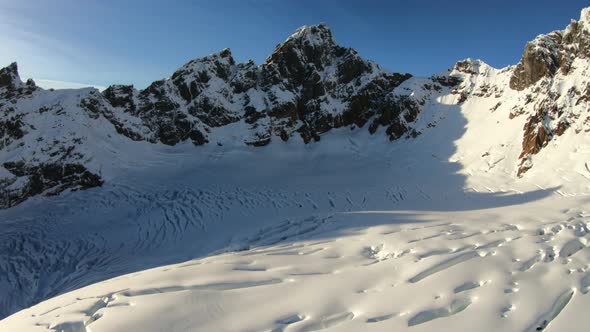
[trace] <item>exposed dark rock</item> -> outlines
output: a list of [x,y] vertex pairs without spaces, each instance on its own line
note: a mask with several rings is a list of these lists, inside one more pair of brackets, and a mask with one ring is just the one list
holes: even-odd
[[124,111],[134,113],[136,112],[136,106],[133,99],[135,89],[134,91],[133,85],[112,85],[103,91],[103,95],[109,102],[113,107],[121,107]]
[[86,189],[94,187],[101,186],[103,182],[100,176],[89,171],[83,165],[66,163],[65,164],[51,163],[44,163],[36,165],[28,165],[23,162],[7,162],[2,165],[16,177],[26,177],[26,185],[20,190],[11,190],[7,188],[11,183],[7,180],[0,182],[0,208],[6,208],[18,204],[30,197],[38,194],[55,195],[66,190],[71,190]]
[[527,157],[538,153],[549,141],[549,136],[545,126],[542,125],[543,112],[539,112],[531,116],[528,120],[523,129],[524,131],[522,146],[522,151],[519,157],[521,160],[517,175],[520,176],[526,172],[531,167],[526,165]]
[[[525,113],[526,105],[534,105],[535,113],[528,119],[524,129],[523,147],[520,157],[521,164],[517,174],[522,175],[531,165],[531,156],[537,153],[554,137],[563,135],[580,114],[565,113],[563,104],[557,103],[561,96],[561,90],[554,85],[557,77],[560,81],[571,72],[576,59],[588,59],[590,55],[590,34],[588,30],[590,22],[590,10],[584,9],[579,21],[572,21],[565,30],[552,32],[548,34],[539,36],[527,44],[523,55],[519,63],[514,69],[510,82],[510,87],[518,91],[532,88],[531,92],[524,96],[522,106],[514,106],[510,114],[510,119]],[[577,105],[590,101],[590,90],[586,85],[584,92],[580,92],[582,87],[574,86],[567,90],[567,98]],[[581,131],[578,127],[576,131]]]
[[28,96],[32,95],[34,91],[38,89],[35,83],[32,79],[27,80],[27,82],[23,83],[20,78],[18,72],[18,68],[16,63],[13,63],[8,66],[4,68],[0,69],[0,98],[8,100],[9,99],[17,98],[21,96]]
[[24,128],[24,124],[22,121],[22,115],[14,115],[4,120],[0,120],[0,139],[3,139],[0,143],[0,149],[4,146],[5,142],[7,144],[15,140],[21,139],[25,134]]
[[467,99],[468,98],[468,94],[464,92],[460,92],[459,95],[458,103],[460,104],[464,103]]
[[566,130],[570,127],[570,123],[567,120],[563,120],[559,122],[554,132],[555,135],[560,136],[564,134]]
[[246,108],[245,106],[245,112],[244,114],[245,122],[249,124],[253,124],[254,123],[260,119],[266,117],[266,114],[263,112],[258,112],[255,108],[251,106],[247,106]]
[[371,71],[371,67],[366,62],[362,60],[354,50],[350,50],[346,56],[343,62],[338,65],[338,69],[339,83],[348,83],[354,79],[358,78],[363,74]]
[[270,135],[266,135],[262,136],[263,135],[258,136],[257,134],[256,140],[252,141],[247,141],[246,144],[252,146],[259,147],[263,146],[268,145],[271,141]]
[[96,119],[102,114],[101,109],[100,109],[102,105],[101,104],[97,99],[91,98],[86,98],[81,100],[80,105],[81,108],[87,111],[90,117]]
[[18,63],[14,62],[8,66],[4,68],[0,69],[0,88],[14,88],[15,86],[15,81],[18,77],[18,69],[17,64]]
[[587,15],[588,11],[583,11],[580,21],[572,21],[564,31],[555,31],[545,35],[541,35],[526,45],[524,53],[519,63],[516,67],[510,81],[510,87],[515,90],[521,91],[534,84],[544,77],[551,78],[560,70],[564,74],[568,74],[575,58],[590,58],[590,34],[586,28],[590,23],[590,18],[582,16]]
[[554,32],[547,35],[537,37],[534,42],[529,42],[526,47],[523,55],[519,63],[516,67],[510,81],[510,87],[515,90],[521,91],[535,83],[544,77],[552,77],[556,72],[559,67],[559,45],[562,39],[562,32]]
[[469,59],[461,61],[460,61],[456,63],[454,69],[460,72],[462,72],[468,74],[478,74],[478,73],[474,67],[472,61]]
[[460,78],[455,76],[432,76],[432,80],[443,86],[448,87],[454,87],[458,85],[462,82]]

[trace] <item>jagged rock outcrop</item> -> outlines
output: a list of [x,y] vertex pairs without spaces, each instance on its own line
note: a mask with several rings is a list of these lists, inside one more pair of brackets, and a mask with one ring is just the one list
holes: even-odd
[[8,207],[19,203],[31,196],[39,194],[54,195],[66,190],[82,189],[101,185],[102,181],[98,175],[88,171],[84,165],[87,161],[76,147],[81,144],[80,138],[72,137],[66,140],[53,133],[60,131],[61,121],[45,122],[44,118],[51,112],[59,117],[65,111],[61,106],[61,100],[57,101],[47,98],[50,92],[37,88],[33,80],[29,80],[24,84],[20,79],[16,62],[0,70],[0,151],[2,155],[0,178],[0,207]]
[[66,190],[74,190],[91,188],[102,185],[103,182],[98,175],[90,172],[82,164],[60,163],[43,163],[32,166],[28,165],[22,162],[6,162],[2,166],[18,178],[27,178],[26,184],[19,190],[9,190],[6,188],[18,180],[16,179],[11,180],[2,179],[7,182],[0,183],[0,190],[3,189],[2,205],[6,206],[11,206],[19,203],[27,199],[28,197],[43,193],[49,196],[58,194]]
[[553,32],[549,34],[538,36],[535,40],[527,44],[523,55],[515,70],[510,82],[510,88],[521,91],[536,83],[542,78],[546,77],[548,78],[553,77],[560,67],[560,59],[564,59],[560,55],[561,52],[562,32]]
[[510,81],[510,87],[515,90],[521,91],[533,85],[543,78],[552,78],[559,70],[564,74],[568,74],[572,67],[574,58],[586,58],[590,57],[590,9],[582,10],[579,22],[574,20],[562,31],[555,31],[548,34],[540,35],[526,45],[524,53],[520,61],[516,67]]
[[15,62],[4,68],[0,69],[0,97],[3,100],[0,100],[0,104],[14,98],[25,95],[31,95],[37,88],[34,81],[30,79],[25,83],[22,82],[18,74],[18,70],[17,63]]
[[18,77],[18,71],[16,62],[15,62],[4,68],[0,69],[0,88],[14,88],[19,82],[20,84],[20,80]]
[[515,107],[510,117],[514,117],[527,113],[528,117],[524,129],[520,162],[517,173],[522,175],[533,166],[531,156],[536,154],[555,137],[563,135],[570,127],[574,127],[577,132],[589,130],[590,118],[588,114],[588,99],[586,95],[588,84],[588,61],[590,57],[590,7],[582,10],[579,21],[573,20],[563,31],[555,31],[545,35],[540,35],[527,44],[523,56],[514,70],[510,80],[510,88],[525,94],[521,106]]

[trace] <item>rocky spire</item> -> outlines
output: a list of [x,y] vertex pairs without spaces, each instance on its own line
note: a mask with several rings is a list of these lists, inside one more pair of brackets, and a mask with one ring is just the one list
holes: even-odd
[[15,61],[8,66],[4,68],[0,69],[0,88],[11,87],[12,89],[16,85],[22,83],[19,76],[18,71],[18,67]]
[[515,69],[510,81],[510,87],[515,90],[521,91],[534,84],[545,77],[552,77],[560,70],[564,75],[570,71],[574,58],[590,58],[590,7],[582,9],[579,21],[574,20],[563,30],[537,36],[533,41],[527,43],[522,57]]
[[281,44],[278,45],[273,52],[266,60],[264,64],[267,66],[276,66],[281,76],[293,78],[296,82],[302,82],[306,75],[310,70],[309,66],[313,66],[317,70],[322,70],[327,66],[333,64],[336,58],[345,54],[347,49],[337,45],[334,39],[331,31],[324,23],[318,25],[304,26],[298,29]]

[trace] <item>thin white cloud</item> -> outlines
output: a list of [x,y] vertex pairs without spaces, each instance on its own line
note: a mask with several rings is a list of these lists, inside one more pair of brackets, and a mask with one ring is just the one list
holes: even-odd
[[49,35],[32,30],[35,24],[15,10],[10,8],[0,8],[0,28],[3,32],[0,36],[0,42],[3,46],[4,50],[0,56],[2,66],[17,60],[22,75],[26,77],[31,77],[33,73],[40,73],[48,71],[66,72],[68,68],[65,64],[71,63],[75,58],[76,49],[64,42]]
[[105,90],[107,88],[103,86],[72,82],[68,82],[52,80],[42,79],[34,79],[36,85],[44,89],[53,89],[57,90],[62,89],[78,89],[82,88],[93,87],[101,91]]
[[[15,61],[19,64],[19,73],[22,80],[38,76],[55,79],[43,81],[52,81],[51,86],[74,88],[93,86],[83,83],[79,87],[75,81],[70,84],[70,80],[77,81],[98,82],[104,85],[111,81],[110,73],[119,71],[119,60],[88,43],[74,45],[63,37],[53,35],[49,26],[42,20],[32,19],[31,13],[35,13],[37,9],[32,5],[17,0],[13,2],[0,0],[0,44],[2,48],[0,55],[0,68],[1,68]],[[37,79],[39,87],[44,84]]]

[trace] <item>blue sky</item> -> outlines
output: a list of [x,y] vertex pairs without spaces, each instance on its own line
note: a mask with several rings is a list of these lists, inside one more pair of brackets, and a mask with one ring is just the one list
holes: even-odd
[[590,1],[505,0],[485,1],[402,0],[396,1],[295,0],[291,1],[267,0],[168,1],[100,0],[0,0],[0,67],[17,60],[22,78],[29,77],[106,86],[115,83],[134,84],[141,89],[154,80],[169,76],[174,70],[189,60],[229,47],[237,61],[253,60],[259,64],[287,37],[299,26],[327,22],[339,44],[353,47],[364,57],[375,61],[390,70],[424,76],[442,71],[461,59],[468,57],[480,58],[496,68],[517,63],[526,42],[541,33],[564,28],[572,18],[578,19],[580,10],[590,5]]

